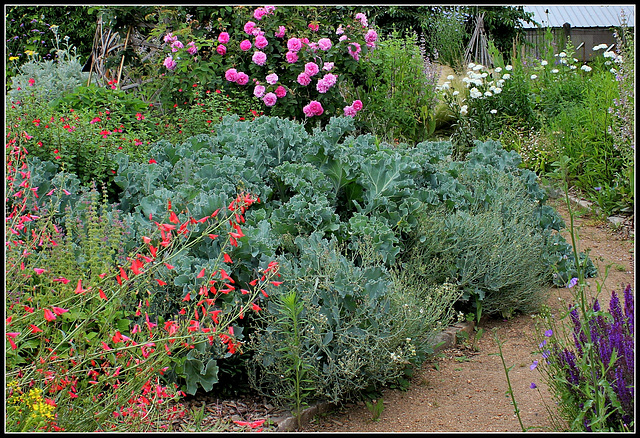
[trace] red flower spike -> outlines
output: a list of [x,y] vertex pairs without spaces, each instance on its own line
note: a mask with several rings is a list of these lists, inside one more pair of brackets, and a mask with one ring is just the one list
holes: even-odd
[[52,308],[55,314],[57,315],[61,315],[64,313],[68,312],[70,310],[61,308],[60,307],[52,306]]
[[56,319],[56,315],[48,309],[44,309],[44,318],[48,321],[50,322],[55,320]]
[[130,268],[135,275],[139,275],[141,273],[140,268],[144,267],[143,266],[143,264],[139,259],[138,261],[137,259],[133,261]]
[[224,269],[220,269],[221,275],[222,280],[228,280],[231,284],[235,283],[235,281],[228,275]]
[[36,333],[43,332],[43,330],[32,324],[30,324],[31,331],[32,333]]
[[209,238],[214,239],[218,237],[220,235],[214,234],[208,234],[208,236]]
[[151,254],[154,258],[157,257],[157,248],[153,246],[149,245],[149,249]]

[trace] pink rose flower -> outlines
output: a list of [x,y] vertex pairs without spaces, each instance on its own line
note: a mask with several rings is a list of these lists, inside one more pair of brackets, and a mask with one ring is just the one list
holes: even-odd
[[254,89],[254,96],[259,98],[263,96],[264,95],[266,90],[264,86],[260,85],[257,85]]
[[244,39],[240,44],[240,49],[243,51],[248,51],[252,46],[251,42],[247,39]]
[[297,78],[297,82],[301,85],[306,86],[311,82],[311,79],[309,75],[304,72],[303,72],[299,74]]
[[290,38],[287,42],[287,47],[290,51],[295,52],[299,51],[302,47],[302,42],[300,39],[296,38]]
[[260,66],[262,66],[266,63],[267,59],[267,57],[265,53],[260,51],[256,51],[253,55],[252,57],[252,61],[256,64]]
[[275,89],[275,93],[278,98],[282,98],[286,96],[287,92],[286,89],[282,86],[278,86],[276,90]]
[[339,39],[339,41],[343,41],[347,39],[348,39],[347,35],[342,35]]
[[310,23],[308,26],[308,28],[312,30],[313,32],[317,32],[319,30],[319,26],[318,24]]
[[355,19],[360,21],[363,27],[367,27],[368,25],[367,19],[365,15],[362,13],[358,13],[355,15]]
[[326,73],[322,80],[327,82],[327,83],[330,87],[334,86],[337,80],[337,76],[333,74],[329,73]]
[[275,93],[269,92],[263,98],[263,102],[264,102],[266,106],[270,107],[274,106],[277,100],[277,97]]
[[185,47],[184,46],[183,43],[177,40],[172,43],[172,52],[176,52],[180,49]]
[[344,32],[343,27],[342,29],[342,25],[340,25],[336,31],[337,36],[338,35],[342,35]]
[[344,115],[346,116],[355,117],[356,113],[356,110],[352,107],[354,106],[347,106],[345,107],[344,108]]
[[218,37],[218,41],[222,44],[226,44],[228,43],[230,38],[228,33],[226,32],[221,32],[219,36]]
[[362,110],[363,106],[362,102],[359,100],[355,100],[352,104],[352,105],[356,112]]
[[255,25],[255,23],[251,21],[248,21],[244,26],[244,32],[249,35],[252,35]]
[[225,72],[225,76],[226,80],[232,82],[236,82],[238,75],[238,73],[236,69],[234,68],[230,68]]
[[[359,54],[361,50],[361,46],[357,43],[354,42],[349,44],[348,49],[349,54],[357,61],[359,60]],[[354,47],[354,49],[351,48]]]
[[261,6],[254,11],[254,18],[258,20],[261,20],[263,16],[268,14],[267,10]]
[[245,85],[247,84],[249,80],[249,76],[246,73],[242,72],[238,72],[237,77],[235,82],[239,85]]
[[271,85],[275,85],[279,79],[277,74],[273,73],[268,75],[267,74],[266,79],[267,83]]
[[297,52],[292,51],[288,51],[286,54],[286,58],[287,62],[292,64],[298,61],[298,57]]
[[168,33],[164,38],[164,42],[171,44],[177,40],[177,37],[172,34],[173,33]]
[[262,49],[268,45],[268,43],[267,39],[263,36],[257,36],[255,39],[255,45],[258,49]]
[[330,39],[328,38],[322,38],[318,41],[318,45],[321,50],[325,51],[329,50],[332,46],[332,43]]
[[322,94],[326,93],[329,89],[330,87],[327,83],[327,82],[321,79],[317,82],[316,87],[317,91]]
[[378,37],[377,32],[373,29],[369,29],[371,30],[368,30],[365,36],[365,41],[368,43],[372,43],[376,41],[377,41]]
[[334,63],[332,62],[325,62],[323,66],[323,70],[327,71],[331,71],[333,69],[334,65]]
[[187,44],[188,48],[187,50],[189,54],[194,55],[196,54],[198,50],[196,46],[195,47],[195,42],[191,41],[193,42],[191,42]]
[[225,46],[221,44],[216,48],[216,52],[221,55],[225,55],[227,50]]
[[323,114],[324,110],[320,102],[316,101],[311,101],[309,104],[310,111],[311,111],[313,115],[315,115],[319,116]]
[[176,68],[177,64],[170,55],[164,60],[163,65],[169,70],[173,70]]
[[319,72],[319,68],[318,65],[313,62],[310,62],[305,64],[305,73],[309,76],[311,77],[315,75]]
[[285,34],[286,30],[285,26],[279,26],[277,31],[273,34],[278,38],[283,38]]

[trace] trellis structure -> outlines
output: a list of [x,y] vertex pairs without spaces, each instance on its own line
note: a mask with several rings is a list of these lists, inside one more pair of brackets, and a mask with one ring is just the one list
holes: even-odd
[[488,46],[486,33],[484,27],[484,13],[483,13],[476,17],[476,25],[472,36],[465,52],[465,61],[467,64],[473,62],[488,67],[494,66],[488,51]]
[[[106,26],[100,17],[98,19],[90,59],[90,66],[88,84],[90,84],[93,73],[103,81],[105,85],[114,80],[118,89],[124,90],[137,87],[144,83],[152,81],[153,79],[142,80],[130,76],[124,66],[125,55],[123,52],[130,48],[140,56],[142,63],[155,55],[161,49],[160,45],[149,42],[142,36],[134,26],[129,26],[124,40],[118,32]],[[109,58],[120,56],[119,66],[116,70],[110,65]]]

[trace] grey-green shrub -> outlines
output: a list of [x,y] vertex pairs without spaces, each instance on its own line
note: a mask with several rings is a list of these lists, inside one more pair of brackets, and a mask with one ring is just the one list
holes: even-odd
[[464,298],[473,300],[475,306],[484,313],[511,316],[515,311],[534,312],[545,299],[545,286],[551,281],[552,273],[549,265],[545,260],[547,232],[539,229],[539,220],[534,212],[538,205],[528,195],[522,182],[512,175],[488,167],[483,170],[492,173],[490,178],[471,178],[467,180],[477,193],[493,193],[489,202],[480,196],[466,208],[453,211],[437,208],[424,212],[405,258],[406,269],[411,269],[427,281],[442,281],[446,278],[454,279],[465,292]]
[[[77,52],[76,48],[68,43],[68,37],[65,38],[65,47],[61,49],[58,35],[55,32],[55,43],[57,56],[55,60],[43,60],[34,54],[27,62],[18,67],[18,74],[11,78],[11,87],[7,93],[8,97],[14,101],[19,100],[32,93],[45,101],[51,101],[73,91],[77,87],[88,82],[89,72],[82,72],[83,66],[80,60],[81,56]],[[30,78],[34,80],[33,85],[29,83]]]
[[[348,258],[335,239],[327,241],[315,233],[306,239],[298,236],[296,243],[300,252],[297,257],[282,261],[281,270],[284,290],[293,290],[304,304],[300,320],[306,322],[299,327],[300,351],[306,369],[315,370],[306,375],[315,391],[307,397],[334,402],[344,401],[371,387],[379,387],[401,378],[408,364],[420,364],[427,353],[432,352],[434,335],[451,319],[453,304],[461,294],[455,286],[447,285],[432,287],[416,282],[411,273],[399,269],[385,270],[372,244],[362,240],[354,257]],[[280,376],[288,375],[289,362],[284,360],[285,354],[277,349],[291,338],[289,325],[282,323],[281,306],[270,305],[267,313],[262,314],[262,323],[252,336],[250,345],[253,352],[251,383],[255,389],[282,402],[289,390],[290,382]]]

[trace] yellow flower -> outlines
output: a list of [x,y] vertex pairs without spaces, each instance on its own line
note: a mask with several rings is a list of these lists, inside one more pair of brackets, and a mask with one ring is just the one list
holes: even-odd
[[10,61],[14,61],[19,59],[19,57],[13,56],[12,56],[7,59]]
[[33,56],[37,53],[32,50],[26,50],[24,53],[29,56]]

